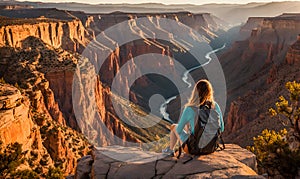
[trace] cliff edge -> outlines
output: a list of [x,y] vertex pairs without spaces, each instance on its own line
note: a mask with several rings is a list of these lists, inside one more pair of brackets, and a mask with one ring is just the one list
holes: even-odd
[[[227,144],[225,151],[219,151],[209,155],[191,158],[189,155],[184,155],[179,159],[171,157],[166,157],[162,158],[160,153],[143,152],[136,148],[113,146],[102,148],[93,149],[92,155],[86,156],[80,159],[77,166],[75,177],[76,179],[87,178],[91,178],[95,179],[102,178],[263,178],[262,176],[258,176],[256,172],[256,164],[255,155],[245,149],[233,144]],[[149,159],[149,155],[163,159],[160,159],[146,163],[138,163],[135,159],[137,158],[145,160]],[[112,159],[105,155],[107,153],[113,153],[115,158],[121,159],[128,162],[122,162]]]

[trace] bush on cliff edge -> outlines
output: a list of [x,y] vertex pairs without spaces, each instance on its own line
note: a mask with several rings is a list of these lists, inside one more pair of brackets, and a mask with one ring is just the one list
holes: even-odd
[[268,176],[273,177],[296,178],[299,173],[300,169],[300,126],[300,83],[293,82],[289,82],[285,85],[289,93],[289,97],[288,101],[284,96],[280,96],[275,109],[271,108],[269,111],[272,116],[277,116],[282,123],[288,128],[277,132],[266,129],[262,132],[262,134],[254,138],[254,145],[247,148],[255,154],[256,154],[257,158],[258,166],[260,174],[261,173],[267,172]]

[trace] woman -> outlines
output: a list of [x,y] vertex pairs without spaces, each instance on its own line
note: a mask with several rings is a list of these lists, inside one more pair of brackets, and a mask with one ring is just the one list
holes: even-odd
[[185,106],[185,108],[181,116],[180,120],[178,124],[174,124],[171,126],[170,141],[170,146],[163,150],[162,152],[166,154],[173,155],[175,146],[178,141],[178,139],[180,140],[180,144],[183,144],[188,138],[190,133],[194,133],[194,123],[196,112],[195,110],[199,108],[201,106],[205,104],[210,104],[211,109],[215,109],[219,115],[220,116],[221,132],[225,131],[224,130],[224,124],[222,116],[221,110],[218,104],[214,101],[213,92],[212,86],[208,80],[201,80],[196,83],[196,84],[192,92],[192,94],[188,102]]

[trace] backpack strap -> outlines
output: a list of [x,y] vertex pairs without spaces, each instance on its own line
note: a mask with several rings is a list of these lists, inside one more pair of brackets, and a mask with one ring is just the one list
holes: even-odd
[[217,145],[217,149],[221,149],[219,150],[221,151],[225,149],[225,143],[223,139],[222,134],[219,134],[219,143]]
[[[177,154],[176,158],[179,159],[182,153],[182,147],[181,144],[178,150],[178,156]],[[183,143],[183,145],[184,145],[184,144]]]
[[222,144],[222,147],[219,148],[222,150],[226,149],[225,148],[225,145],[222,135],[220,135],[220,140]]

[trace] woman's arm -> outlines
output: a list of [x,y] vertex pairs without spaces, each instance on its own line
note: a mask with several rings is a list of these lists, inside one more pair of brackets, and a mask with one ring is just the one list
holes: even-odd
[[[186,107],[183,112],[180,119],[177,127],[176,130],[179,135],[181,134],[184,128],[188,122],[189,122],[194,120],[194,110],[190,107]],[[191,127],[193,127],[192,125]]]
[[222,112],[219,105],[215,102],[215,108],[218,113],[220,117],[221,132],[224,132],[224,123],[223,119]]

